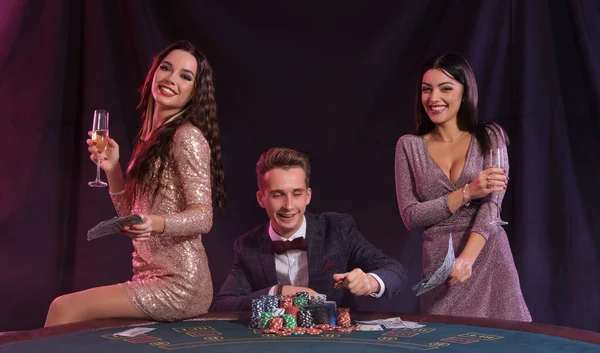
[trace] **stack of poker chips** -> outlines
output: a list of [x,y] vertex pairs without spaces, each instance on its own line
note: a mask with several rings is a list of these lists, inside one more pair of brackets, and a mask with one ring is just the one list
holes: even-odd
[[327,308],[323,307],[316,308],[315,319],[316,324],[329,324],[330,320],[329,319],[329,314]]
[[319,306],[325,303],[326,299],[326,295],[324,294],[317,294],[309,297],[309,304]]
[[266,298],[265,307],[265,311],[270,312],[271,312],[278,308],[280,303],[280,300],[278,296],[265,296]]
[[290,296],[282,296],[280,299],[280,306],[285,309],[289,307],[293,306],[293,298]]
[[260,320],[262,315],[265,311],[265,299],[261,297],[265,297],[267,296],[262,296],[257,299],[252,299],[252,306],[251,327],[254,328],[261,328],[261,322]]
[[346,328],[350,327],[351,323],[351,319],[350,315],[349,308],[337,308],[336,313],[337,325]]
[[310,312],[313,318],[317,317],[316,316],[316,309],[321,306],[313,304],[308,304],[305,310]]
[[312,315],[310,311],[306,310],[302,310],[298,314],[297,320],[298,326],[305,328],[310,328],[314,327],[315,323]]
[[286,336],[304,334],[319,334],[323,331],[351,332],[354,328],[350,328],[350,316],[349,309],[345,308],[336,309],[336,302],[326,302],[326,295],[318,295],[310,296],[305,292],[290,296],[268,296],[264,295],[252,300],[251,328],[261,329],[265,333],[271,333]]
[[308,292],[297,292],[296,295],[296,297],[302,297],[307,299],[307,303],[310,296]]
[[269,324],[270,320],[274,318],[274,314],[271,312],[265,312],[261,315],[260,322],[260,328],[263,329],[269,328]]
[[295,317],[297,317],[297,315],[300,310],[300,308],[296,306],[291,306],[286,308],[285,309],[285,314],[290,314],[294,316]]
[[282,317],[285,313],[285,309],[283,308],[277,308],[273,310],[272,311],[275,317]]
[[286,328],[292,329],[297,327],[297,323],[296,316],[291,314],[284,314],[283,317],[283,326]]
[[306,310],[306,309],[308,305],[308,298],[303,296],[297,296],[293,298],[293,306],[297,306],[298,307],[302,310]]
[[280,330],[278,329],[283,328],[283,318],[272,318],[269,320],[268,327],[269,329]]

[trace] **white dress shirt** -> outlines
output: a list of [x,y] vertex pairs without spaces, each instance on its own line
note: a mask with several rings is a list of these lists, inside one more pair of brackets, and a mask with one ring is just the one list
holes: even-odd
[[[288,285],[306,287],[308,288],[309,281],[308,270],[307,251],[292,249],[279,254],[274,254],[277,278],[279,285]],[[297,238],[306,238],[306,218],[303,216],[302,226],[289,238],[284,238],[276,234],[270,222],[268,233],[272,241],[291,241]],[[373,273],[368,274],[372,276],[380,283],[380,291],[377,293],[372,293],[371,296],[378,298],[382,296],[385,290],[385,285],[379,276]],[[274,295],[275,286],[269,290],[269,295]]]
[[[302,250],[292,249],[279,254],[274,254],[277,278],[280,285],[287,285],[307,287],[309,282],[308,271],[307,252]],[[280,236],[275,232],[271,224],[269,227],[269,235],[272,241],[291,241],[297,238],[305,238],[306,234],[306,220],[303,215],[302,225],[291,237],[287,239]]]

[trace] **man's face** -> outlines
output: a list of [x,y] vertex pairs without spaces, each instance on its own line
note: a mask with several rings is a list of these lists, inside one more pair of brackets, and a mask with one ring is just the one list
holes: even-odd
[[299,167],[293,167],[288,169],[276,168],[271,170],[264,174],[261,184],[261,189],[256,194],[259,205],[265,209],[271,221],[271,224],[276,233],[282,237],[289,238],[301,227],[306,207],[310,202],[311,198],[311,189],[307,187],[305,171]]

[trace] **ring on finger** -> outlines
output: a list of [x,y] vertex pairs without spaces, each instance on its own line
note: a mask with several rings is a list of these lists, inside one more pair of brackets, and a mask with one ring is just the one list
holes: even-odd
[[491,189],[489,188],[493,188],[492,187],[491,183],[488,182],[486,186],[486,188]]

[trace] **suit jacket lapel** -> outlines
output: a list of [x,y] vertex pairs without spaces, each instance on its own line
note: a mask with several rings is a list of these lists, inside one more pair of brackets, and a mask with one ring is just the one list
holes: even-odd
[[271,250],[271,240],[268,233],[269,226],[268,222],[261,235],[260,244],[260,259],[264,273],[266,284],[268,286],[278,283],[276,272],[274,256]]
[[307,257],[309,276],[309,288],[315,289],[314,287],[313,278],[316,278],[318,274],[321,270],[321,266],[323,262],[323,230],[319,226],[317,219],[313,214],[306,212],[305,215],[307,223],[306,235],[307,251]]

